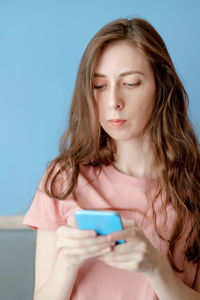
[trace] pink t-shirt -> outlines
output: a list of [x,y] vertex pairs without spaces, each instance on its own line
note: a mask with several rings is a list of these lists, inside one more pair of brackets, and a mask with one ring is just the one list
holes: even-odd
[[[142,178],[137,178],[120,173],[113,165],[103,166],[100,174],[97,178],[99,168],[90,166],[80,167],[80,173],[78,179],[78,183],[75,192],[76,200],[71,196],[64,200],[60,200],[52,199],[40,190],[42,179],[31,206],[24,218],[23,224],[24,224],[35,230],[39,228],[55,230],[60,226],[68,224],[69,219],[74,217],[74,213],[76,209],[84,208],[91,209],[104,209],[110,207],[124,208],[124,211],[116,210],[124,219],[134,219],[154,246],[165,256],[167,252],[167,242],[158,237],[155,231],[152,220],[152,210],[148,209],[150,201],[157,190],[157,180],[153,178],[150,182],[151,189],[147,189],[147,180]],[[132,272],[112,267],[101,261],[96,258],[92,258],[85,261],[79,270],[70,300],[87,300],[91,299],[100,300],[104,299],[115,300],[154,300],[158,299],[153,289],[144,275],[136,272]],[[196,266],[186,260],[183,253],[184,249],[184,239],[187,233],[187,228],[185,233],[179,242],[176,251],[175,256],[177,264],[180,268],[184,267],[184,273],[176,275],[187,285],[192,287],[194,282],[196,271]],[[176,215],[171,203],[166,208],[168,221],[164,222],[164,214],[162,210],[163,199],[160,196],[155,206],[157,216],[157,224],[159,231],[166,237],[170,237],[170,232]],[[148,211],[144,221],[143,219],[143,213]]]

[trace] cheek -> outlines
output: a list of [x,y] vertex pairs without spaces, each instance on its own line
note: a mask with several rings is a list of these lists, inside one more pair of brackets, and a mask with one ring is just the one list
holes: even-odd
[[150,100],[147,95],[142,99],[137,99],[140,101],[135,102],[132,106],[131,112],[132,110],[132,116],[135,121],[137,120],[139,128],[141,126],[143,127],[147,122],[151,116],[154,106],[155,100],[153,96]]
[[98,104],[99,119],[102,120],[106,118],[106,107],[105,104],[104,106],[102,102],[99,106]]
[[142,101],[141,102],[139,98],[138,100],[140,101],[135,101],[134,104],[133,102],[127,111],[131,112],[132,116],[140,118],[144,118],[144,117],[149,115],[152,111],[153,107],[153,103],[149,101]]
[[99,102],[95,97],[95,102],[97,110],[97,112],[99,119],[100,120],[104,114],[104,106],[102,105],[102,101],[100,104],[100,100]]
[[146,116],[147,115],[151,114],[152,111],[154,107],[155,101],[155,89],[149,89],[151,90],[147,90],[144,94],[142,98],[143,102],[142,100],[139,104],[139,109],[144,112]]

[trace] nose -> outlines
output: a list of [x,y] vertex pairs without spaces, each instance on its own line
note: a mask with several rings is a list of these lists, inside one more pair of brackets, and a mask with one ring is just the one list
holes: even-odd
[[117,86],[116,85],[111,87],[110,88],[110,89],[107,96],[108,96],[108,106],[112,109],[116,110],[120,110],[124,107],[124,103],[121,93],[119,91]]

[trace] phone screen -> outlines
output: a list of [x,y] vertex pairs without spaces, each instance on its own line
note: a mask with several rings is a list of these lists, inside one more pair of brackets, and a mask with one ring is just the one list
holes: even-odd
[[[81,209],[83,210],[79,210],[75,211],[75,216],[77,224],[79,229],[88,230],[95,230],[97,233],[97,235],[107,235],[112,232],[117,231],[123,230],[122,222],[121,219],[120,215],[116,212],[114,211],[88,210]],[[117,244],[126,242],[124,240],[120,240],[116,242]]]

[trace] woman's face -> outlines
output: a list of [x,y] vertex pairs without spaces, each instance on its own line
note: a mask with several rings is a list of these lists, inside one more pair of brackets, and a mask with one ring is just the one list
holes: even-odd
[[118,41],[110,44],[104,49],[100,57],[96,66],[93,81],[93,89],[95,98],[99,111],[99,117],[101,125],[110,137],[117,141],[127,141],[138,137],[141,131],[148,121],[153,109],[154,105],[156,90],[154,75],[149,63],[143,53],[133,46],[124,41]]

